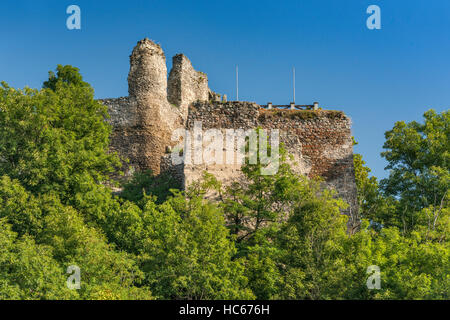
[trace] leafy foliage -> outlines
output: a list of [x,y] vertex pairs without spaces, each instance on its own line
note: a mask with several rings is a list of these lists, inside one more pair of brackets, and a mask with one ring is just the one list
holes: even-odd
[[234,243],[229,240],[229,233],[225,226],[223,214],[217,207],[212,204],[206,203],[198,196],[188,199],[181,193],[177,193],[163,204],[158,206],[151,202],[146,203],[144,214],[149,217],[148,228],[148,236],[142,241],[142,253],[143,268],[151,282],[152,292],[162,298],[179,299],[251,299],[253,295],[250,290],[246,289],[247,280],[244,274],[244,270],[241,259],[233,259],[236,251]]
[[150,170],[142,172],[135,172],[131,180],[127,181],[124,185],[120,197],[135,203],[140,203],[142,199],[144,199],[146,195],[154,195],[156,198],[158,203],[164,202],[171,194],[170,189],[179,189],[178,183],[167,173],[163,173],[155,177]]
[[389,178],[385,179],[381,182],[383,191],[388,195],[395,196],[398,200],[397,209],[386,223],[400,227],[407,231],[413,230],[418,221],[421,210],[430,206],[441,207],[448,201],[449,195],[450,175],[450,111],[445,111],[438,115],[434,110],[429,110],[424,115],[425,120],[423,124],[413,121],[409,123],[397,122],[392,130],[386,132],[386,141],[383,147],[387,150],[381,154],[389,161],[386,169],[390,170]]
[[[279,169],[274,175],[261,175],[262,163],[246,164],[242,167],[243,180],[226,186],[221,185],[210,173],[184,191],[176,190],[169,176],[154,177],[148,172],[138,173],[124,184],[120,196],[112,192],[110,175],[120,169],[119,157],[108,150],[111,129],[106,121],[106,108],[95,100],[92,87],[83,80],[77,68],[58,65],[56,74],[51,72],[42,89],[14,89],[2,82],[0,92],[0,299],[347,299],[450,299],[450,252],[448,237],[450,233],[449,182],[449,113],[426,112],[424,124],[398,122],[386,135],[384,158],[388,159],[389,178],[378,182],[359,154],[354,156],[359,209],[360,227],[358,232],[348,233],[346,216],[340,212],[348,205],[333,192],[324,189],[320,180],[311,180],[292,171],[293,158],[281,147]],[[81,286],[78,291],[67,288],[67,266],[77,265],[81,272]],[[367,267],[377,265],[381,271],[381,288],[372,290],[367,287]]]

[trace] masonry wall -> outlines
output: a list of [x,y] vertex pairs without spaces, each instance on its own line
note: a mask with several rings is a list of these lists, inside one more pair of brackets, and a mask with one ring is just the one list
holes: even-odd
[[207,75],[194,69],[189,59],[182,54],[178,54],[173,57],[172,68],[169,75],[167,92],[168,94],[168,101],[181,109],[184,116],[186,116],[188,107],[191,103],[198,101],[208,101],[208,95],[209,91],[208,84],[208,80]]
[[[257,103],[243,102],[211,103],[196,102],[190,107],[186,125],[188,130],[192,130],[196,121],[201,121],[203,131],[214,128],[220,128],[225,137],[225,129],[253,129],[260,127],[268,130],[279,129],[280,135],[280,142],[284,143],[288,152],[294,156],[295,170],[299,173],[311,177],[320,176],[324,178],[326,186],[337,190],[338,194],[342,197],[351,205],[351,209],[356,210],[356,188],[353,163],[353,141],[351,131],[351,121],[343,112],[324,110],[273,110],[262,109]],[[214,174],[221,181],[226,184],[242,179],[238,165],[212,165],[205,164],[197,165],[191,164],[184,167],[185,182],[187,185],[200,178],[204,170]]]
[[341,112],[325,110],[267,110],[252,102],[220,102],[219,96],[208,88],[208,80],[205,74],[195,70],[188,58],[180,54],[173,57],[173,66],[168,79],[164,52],[159,45],[146,38],[137,43],[130,57],[130,69],[128,77],[129,89],[129,97],[101,100],[108,108],[113,129],[111,145],[111,149],[118,152],[124,159],[128,158],[132,171],[125,170],[126,174],[131,174],[133,170],[141,171],[151,169],[156,175],[167,171],[185,186],[200,179],[205,170],[213,174],[223,183],[228,184],[243,178],[238,164],[172,164],[170,151],[180,141],[172,141],[172,135],[176,129],[192,130],[196,121],[202,122],[203,130],[219,129],[225,137],[225,129],[253,129],[260,127],[268,130],[280,129],[280,141],[285,144],[288,152],[294,156],[294,170],[309,177],[323,176],[326,186],[336,189],[341,197],[351,204],[351,210],[356,210],[356,185],[354,175],[351,124],[350,119]]
[[132,171],[125,170],[126,174],[130,174],[134,170],[142,171],[150,169],[155,174],[161,173],[161,164],[166,153],[166,148],[171,145],[171,136],[174,130],[184,124],[182,111],[168,102],[167,97],[167,70],[164,52],[159,45],[146,38],[138,42],[130,56],[130,69],[128,77],[129,96],[115,99],[103,99],[102,102],[107,105],[110,116],[109,120],[113,127],[111,149],[118,152],[124,158],[128,158]]

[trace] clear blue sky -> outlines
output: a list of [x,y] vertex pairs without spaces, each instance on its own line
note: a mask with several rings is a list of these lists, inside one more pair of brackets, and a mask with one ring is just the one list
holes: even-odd
[[[49,70],[54,70],[57,64],[69,64],[80,68],[85,80],[92,84],[98,98],[126,96],[129,55],[137,40],[147,37],[160,43],[165,51],[170,69],[172,55],[180,52],[185,53],[191,60],[195,68],[208,74],[210,87],[215,91],[235,98],[235,64],[239,65],[240,84],[239,99],[261,103],[288,104],[292,99],[292,66],[296,67],[296,103],[307,104],[317,101],[325,108],[343,110],[353,119],[353,133],[359,144],[354,151],[361,153],[377,177],[386,177],[385,162],[380,156],[384,139],[384,132],[392,127],[396,120],[420,120],[424,111],[434,107],[438,112],[450,108],[450,0],[417,1],[357,0],[299,1],[174,1],[80,1],[23,1],[19,0],[0,2],[0,79],[15,87],[41,87]],[[71,3],[81,7],[81,30],[67,30],[66,25],[66,9]],[[366,7],[376,3],[381,9],[381,30],[369,30],[366,26]]]

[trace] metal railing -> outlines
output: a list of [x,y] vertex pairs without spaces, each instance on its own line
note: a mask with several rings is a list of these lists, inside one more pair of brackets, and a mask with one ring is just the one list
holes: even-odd
[[319,108],[318,103],[319,102],[314,102],[313,104],[309,105],[297,105],[294,103],[289,104],[291,105],[274,105],[270,102],[266,105],[261,105],[261,108],[266,109],[272,109],[291,110],[316,110]]

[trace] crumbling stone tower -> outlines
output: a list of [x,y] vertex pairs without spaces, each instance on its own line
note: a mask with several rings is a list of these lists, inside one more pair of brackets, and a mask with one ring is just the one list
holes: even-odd
[[208,101],[209,94],[208,81],[207,75],[199,71],[195,71],[191,63],[187,57],[182,54],[178,54],[173,57],[172,69],[169,76],[167,93],[169,102],[180,108],[185,121],[188,113],[188,108],[193,102],[200,101]]
[[188,114],[188,107],[195,101],[207,101],[210,93],[206,74],[194,70],[188,58],[181,53],[173,57],[173,66],[168,79],[167,75],[166,58],[160,46],[147,38],[137,43],[130,57],[130,69],[128,77],[129,96],[113,99],[103,99],[102,102],[107,105],[111,117],[110,121],[113,127],[112,142],[112,149],[128,159],[133,170],[144,170],[151,169],[154,174],[158,174],[169,166],[167,150],[176,143],[170,140],[174,130],[185,125]]
[[[133,170],[144,170],[151,169],[153,173],[157,174],[161,173],[161,162],[166,152],[166,148],[172,144],[171,137],[173,130],[183,125],[187,112],[187,105],[181,97],[176,90],[172,90],[174,98],[179,95],[180,99],[172,98],[178,104],[170,104],[167,98],[167,70],[164,52],[159,45],[146,38],[137,43],[130,57],[130,68],[128,79],[129,96],[115,99],[106,99],[102,100],[108,107],[113,127],[112,142],[112,149],[128,159]],[[180,75],[174,71],[171,81],[173,88],[179,81]],[[185,108],[178,108],[181,104]]]
[[206,74],[195,70],[186,55],[178,54],[173,57],[173,65],[168,78],[165,56],[160,46],[146,38],[137,43],[130,57],[130,69],[128,77],[129,97],[102,100],[108,107],[113,129],[111,148],[116,151],[124,158],[128,158],[132,168],[139,171],[149,169],[156,174],[167,171],[174,175],[185,186],[201,178],[203,171],[211,172],[226,185],[241,178],[240,165],[206,164],[192,164],[172,165],[170,149],[179,142],[172,140],[172,135],[176,129],[192,130],[196,122],[201,122],[204,130],[217,129],[225,134],[225,129],[254,129],[259,127],[269,130],[278,129],[280,133],[280,140],[294,159],[294,170],[309,177],[322,176],[327,187],[336,189],[339,195],[350,204],[350,211],[356,212],[356,187],[353,163],[353,141],[351,131],[351,121],[342,111],[320,110],[316,103],[305,110],[304,106],[274,106],[270,103],[265,107],[252,102],[220,101],[219,96],[208,88],[208,79]]

